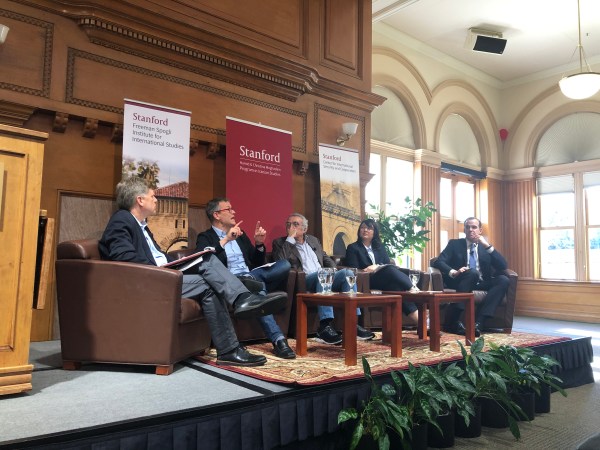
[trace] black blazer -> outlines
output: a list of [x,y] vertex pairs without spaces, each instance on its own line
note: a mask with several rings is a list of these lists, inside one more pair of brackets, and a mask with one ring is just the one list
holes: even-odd
[[[235,240],[236,241],[242,252],[246,264],[250,270],[266,263],[266,251],[258,251],[245,232]],[[197,235],[196,251],[204,250],[205,247],[215,247],[215,254],[225,267],[227,267],[227,255],[225,250],[220,244],[220,240],[216,232],[212,227]]]
[[[467,247],[467,242],[465,238],[460,239],[451,239],[444,250],[433,264],[433,267],[438,268],[444,276],[448,276],[451,269],[457,270],[462,267],[467,266],[469,257]],[[483,280],[489,280],[492,278],[493,270],[502,271],[507,268],[507,263],[504,257],[495,249],[490,253],[479,244],[478,249],[479,266]]]
[[[346,253],[344,260],[344,265],[360,269],[363,269],[373,264],[364,245],[361,241],[357,241],[347,246]],[[372,248],[375,259],[375,264],[390,264],[390,259],[384,247],[380,246],[379,248]]]
[[[102,259],[108,260],[130,262],[151,265],[156,265],[156,264],[144,235],[135,217],[127,210],[120,209],[112,215],[98,244],[99,251]],[[156,243],[149,229],[147,228],[148,233],[153,241],[156,248],[160,250],[160,246]],[[173,260],[167,254],[167,261]]]

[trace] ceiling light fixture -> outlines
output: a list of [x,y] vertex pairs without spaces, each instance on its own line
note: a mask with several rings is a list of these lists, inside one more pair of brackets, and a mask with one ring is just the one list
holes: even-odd
[[[580,0],[577,0],[578,14],[578,45],[576,49],[579,53],[580,72],[575,74],[563,77],[559,82],[560,89],[565,96],[572,99],[583,99],[591,97],[600,90],[600,73],[592,72],[585,56],[585,53],[581,41],[580,6]],[[587,69],[584,73],[584,62]]]

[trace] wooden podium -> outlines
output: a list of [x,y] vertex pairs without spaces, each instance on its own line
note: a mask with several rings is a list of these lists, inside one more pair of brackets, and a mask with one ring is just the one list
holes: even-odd
[[49,135],[45,133],[8,126],[0,125],[0,247],[2,251],[0,264],[0,395],[18,393],[32,389],[31,376],[33,367],[29,362],[29,352],[39,217],[44,143]]

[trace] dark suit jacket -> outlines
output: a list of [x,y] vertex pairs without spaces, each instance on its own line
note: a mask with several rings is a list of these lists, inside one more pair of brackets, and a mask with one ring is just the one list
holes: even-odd
[[[236,239],[236,240],[242,252],[246,264],[250,270],[266,263],[266,251],[258,251],[245,232]],[[196,251],[200,251],[207,247],[214,247],[216,255],[226,268],[227,266],[227,255],[225,250],[220,244],[220,239],[215,231],[212,227],[197,236]]]
[[[100,240],[98,245],[101,258],[107,260],[120,261],[138,263],[152,265],[156,264],[144,235],[136,219],[129,211],[121,209],[115,212],[110,219]],[[159,246],[154,240],[152,234],[147,227],[147,230],[157,249],[161,250]],[[167,260],[171,261],[173,259],[167,256]]]
[[[299,253],[295,245],[286,241],[287,237],[281,237],[274,240],[272,244],[272,252],[273,260],[277,261],[278,260],[286,259],[290,262],[292,269],[303,270],[302,261]],[[324,252],[321,244],[317,238],[311,235],[305,235],[305,240],[315,253],[322,267],[336,267],[335,262]]]
[[[345,266],[363,269],[373,264],[364,245],[361,241],[357,241],[347,246],[346,253],[344,260],[344,264]],[[382,246],[378,248],[372,248],[374,255],[376,264],[390,264],[390,259],[384,247]]]
[[[457,270],[462,267],[468,266],[468,259],[467,242],[465,238],[460,239],[453,239],[449,241],[446,247],[437,259],[433,264],[434,267],[439,269],[445,277],[449,277],[449,273],[451,269]],[[497,271],[504,271],[507,267],[507,263],[504,257],[495,249],[490,253],[481,246],[478,246],[478,250],[479,266],[483,280],[491,280],[493,273],[493,268]]]

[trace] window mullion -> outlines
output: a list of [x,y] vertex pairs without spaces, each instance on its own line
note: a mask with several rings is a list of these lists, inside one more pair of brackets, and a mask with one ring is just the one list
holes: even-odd
[[588,279],[587,274],[587,263],[586,258],[587,250],[587,242],[585,212],[585,205],[583,181],[583,175],[581,172],[573,173],[574,177],[575,197],[575,209],[574,240],[576,256],[575,258],[576,264],[576,279],[579,281],[585,281]]

